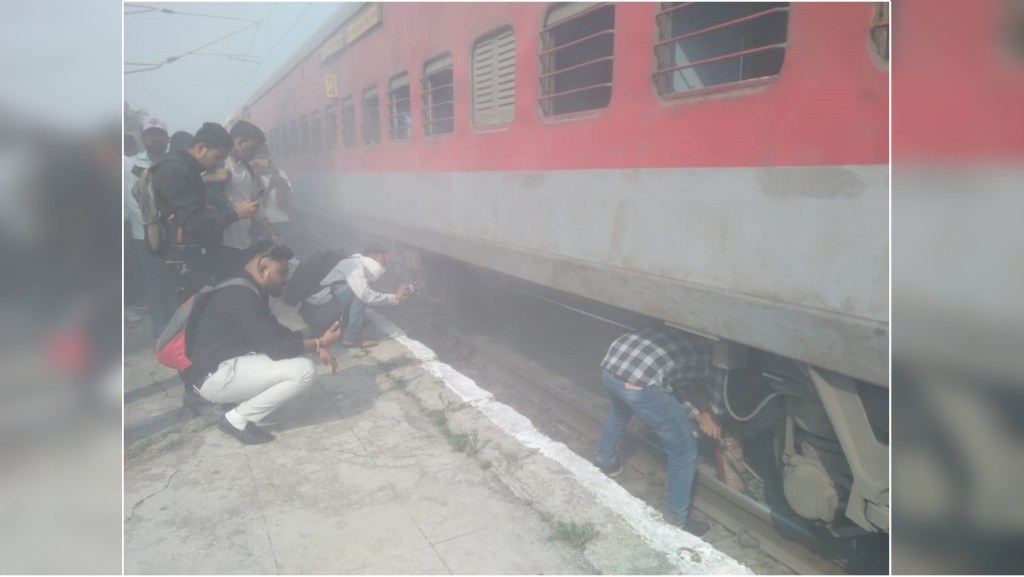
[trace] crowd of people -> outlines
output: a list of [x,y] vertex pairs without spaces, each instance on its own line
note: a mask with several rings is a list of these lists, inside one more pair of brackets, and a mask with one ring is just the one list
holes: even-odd
[[[236,121],[229,130],[208,121],[194,135],[179,131],[170,136],[163,122],[148,118],[141,127],[142,151],[134,151],[134,139],[125,138],[124,192],[127,244],[134,274],[127,276],[126,299],[130,299],[132,285],[141,289],[154,336],[159,336],[177,309],[205,286],[215,287],[203,293],[202,306],[195,302],[183,331],[191,365],[181,371],[184,407],[195,410],[206,402],[227,405],[217,427],[245,444],[269,443],[275,436],[257,425],[263,418],[314,383],[316,364],[304,355],[312,353],[336,373],[339,365],[328,347],[337,342],[347,347],[372,347],[378,343],[360,337],[366,306],[397,305],[412,294],[405,283],[393,294],[379,292],[370,286],[382,275],[391,256],[384,244],[370,243],[364,251],[337,259],[299,304],[299,312],[309,329],[304,333],[286,328],[271,313],[269,297],[281,297],[289,278],[292,250],[280,242],[279,233],[290,221],[287,210],[292,185],[285,173],[272,165],[262,129],[245,120]],[[600,366],[611,404],[594,462],[608,476],[615,476],[623,469],[614,449],[634,413],[656,433],[668,456],[666,520],[698,536],[708,532],[708,523],[690,517],[697,458],[696,431],[718,440],[725,370],[713,366],[712,343],[705,338],[662,326],[624,334],[612,344]],[[147,247],[141,209],[131,190],[143,175],[147,175],[160,205],[169,245],[165,253],[155,257]],[[136,313],[125,308],[125,321],[142,322]],[[674,394],[692,383],[685,400],[681,402]]]
[[[124,212],[126,219],[126,253],[132,262],[126,277],[126,302],[142,292],[153,335],[159,337],[177,310],[204,287],[213,286],[201,303],[192,303],[184,332],[190,366],[179,373],[184,386],[183,405],[194,410],[205,403],[232,405],[220,419],[218,427],[247,445],[273,441],[273,435],[257,426],[258,422],[313,382],[316,366],[302,355],[313,352],[336,372],[339,365],[327,347],[340,340],[345,347],[371,347],[376,341],[359,339],[365,306],[396,304],[408,297],[409,287],[403,284],[394,294],[379,293],[368,285],[383,273],[390,253],[382,244],[371,243],[363,253],[344,257],[318,281],[315,293],[302,303],[302,314],[316,338],[285,328],[270,311],[269,297],[280,297],[289,276],[293,250],[282,244],[278,234],[290,221],[287,209],[292,186],[286,174],[273,165],[262,129],[242,119],[227,128],[207,121],[194,135],[179,131],[170,137],[165,123],[151,117],[141,124],[142,151],[134,150],[134,138],[125,138],[124,185]],[[138,181],[146,175],[162,214],[160,223],[167,240],[166,250],[155,256],[145,237],[144,214],[136,195]],[[144,322],[138,314],[126,307],[126,322]]]

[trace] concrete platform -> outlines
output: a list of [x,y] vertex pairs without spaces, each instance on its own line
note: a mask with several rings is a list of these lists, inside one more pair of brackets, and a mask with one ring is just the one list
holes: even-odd
[[[334,376],[322,365],[316,385],[263,422],[279,438],[262,446],[244,446],[213,426],[221,414],[212,406],[197,417],[181,409],[182,385],[173,371],[157,365],[143,327],[126,328],[125,384],[124,568],[127,573],[218,574],[310,573],[347,574],[601,574],[748,573],[746,569],[700,539],[660,522],[660,516],[570,450],[537,432],[528,421],[443,363],[380,315],[367,315],[386,338],[375,348],[355,351],[335,348],[342,370]],[[293,309],[281,308],[277,317],[290,326],[302,326]]]

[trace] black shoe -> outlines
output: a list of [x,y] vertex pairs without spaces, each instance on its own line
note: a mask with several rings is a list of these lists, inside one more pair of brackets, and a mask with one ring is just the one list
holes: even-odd
[[266,443],[274,440],[275,436],[252,423],[247,423],[245,428],[241,430],[238,429],[227,420],[226,416],[222,416],[217,423],[218,428],[222,431],[236,438],[242,443],[246,445],[253,445]]
[[664,518],[666,522],[692,534],[699,537],[705,535],[710,529],[710,524],[706,521],[690,518],[683,520],[669,514],[665,514]]
[[678,526],[685,531],[699,537],[703,536],[709,532],[710,528],[710,524],[706,521],[690,518]]
[[612,479],[622,473],[623,467],[622,463],[617,458],[613,465],[607,467],[598,465],[598,468],[606,475]]
[[183,398],[183,408],[190,410],[197,414],[204,407],[212,404],[204,398],[191,386],[186,386]]

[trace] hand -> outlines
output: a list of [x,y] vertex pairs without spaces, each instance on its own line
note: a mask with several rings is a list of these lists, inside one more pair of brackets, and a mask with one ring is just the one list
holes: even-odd
[[399,286],[399,287],[395,294],[397,302],[401,302],[406,299],[409,295],[409,285],[404,283]]
[[240,219],[245,219],[253,216],[258,208],[259,202],[258,200],[242,201],[236,208],[236,213]]
[[337,374],[339,367],[337,361],[331,352],[325,347],[321,347],[318,355],[321,360],[332,368],[332,374]]
[[715,420],[712,414],[708,412],[701,412],[696,419],[701,430],[704,434],[713,439],[718,440],[721,438],[721,431],[720,427]]
[[340,320],[334,323],[320,338],[321,346],[321,351],[325,347],[338,341],[342,335],[341,324]]

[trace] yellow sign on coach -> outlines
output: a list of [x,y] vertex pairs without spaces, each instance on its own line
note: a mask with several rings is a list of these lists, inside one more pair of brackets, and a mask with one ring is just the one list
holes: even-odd
[[322,64],[332,57],[348,48],[352,44],[380,24],[382,20],[382,9],[380,3],[375,2],[366,4],[344,22],[340,30],[335,33],[322,44],[320,50],[320,60]]
[[324,76],[326,98],[338,98],[338,87],[336,74],[333,73],[329,73]]

